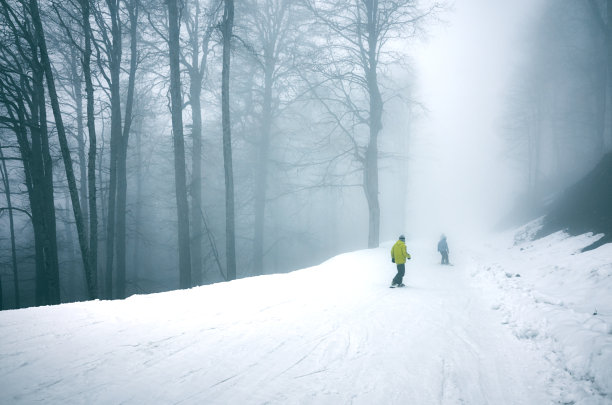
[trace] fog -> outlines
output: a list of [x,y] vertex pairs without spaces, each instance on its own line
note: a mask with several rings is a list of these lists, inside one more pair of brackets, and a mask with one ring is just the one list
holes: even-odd
[[529,42],[525,31],[541,11],[542,1],[527,0],[507,2],[493,2],[485,0],[455,1],[453,7],[442,17],[444,22],[433,29],[427,40],[421,43],[414,56],[417,68],[418,96],[427,110],[426,114],[419,122],[415,131],[410,156],[412,169],[410,182],[411,198],[407,228],[409,233],[427,234],[434,238],[444,231],[449,237],[490,232],[511,209],[518,192],[517,176],[503,152],[503,115],[512,74],[525,56]]
[[[0,169],[2,200],[0,204],[0,304],[10,307],[52,304],[83,299],[116,298],[305,268],[344,252],[378,247],[402,235],[434,245],[443,232],[452,241],[485,238],[488,232],[524,223],[544,213],[547,203],[591,169],[612,146],[611,94],[612,46],[605,30],[606,3],[566,0],[365,1],[333,0],[181,0],[159,0],[85,3],[6,0],[0,15]],[[368,19],[375,5],[379,19]]]

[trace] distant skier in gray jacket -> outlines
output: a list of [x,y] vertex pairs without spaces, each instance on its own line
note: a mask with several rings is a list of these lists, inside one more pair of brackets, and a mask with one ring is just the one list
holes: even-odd
[[441,264],[444,265],[448,265],[449,263],[449,257],[448,259],[449,250],[446,238],[447,237],[443,234],[442,234],[437,248],[441,255]]

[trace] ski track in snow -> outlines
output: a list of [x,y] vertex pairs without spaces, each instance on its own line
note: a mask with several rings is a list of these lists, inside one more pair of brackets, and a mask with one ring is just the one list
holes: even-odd
[[[407,244],[414,258],[406,264],[405,289],[388,289],[396,267],[389,261],[389,246],[341,255],[315,267],[288,274],[257,277],[183,291],[131,297],[124,301],[80,303],[0,313],[0,403],[93,404],[149,403],[198,404],[540,404],[576,402],[566,395],[576,384],[551,348],[535,342],[540,327],[521,329],[516,313],[507,307],[515,302],[497,293],[514,294],[505,275],[487,279],[492,258],[475,255],[452,266],[436,265],[438,257],[430,246]],[[532,292],[535,302],[563,306],[556,298]],[[605,396],[588,403],[608,403]],[[497,283],[496,291],[485,286]],[[499,267],[497,273],[513,270]]]

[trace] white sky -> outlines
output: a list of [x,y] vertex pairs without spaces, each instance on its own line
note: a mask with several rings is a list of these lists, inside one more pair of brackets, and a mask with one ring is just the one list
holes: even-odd
[[542,0],[457,0],[452,10],[443,16],[445,22],[430,32],[429,39],[415,52],[418,85],[417,98],[424,103],[429,112],[419,125],[412,141],[411,163],[413,176],[411,187],[415,201],[408,214],[413,226],[436,233],[483,230],[494,225],[507,210],[512,202],[510,196],[516,186],[500,153],[501,144],[499,127],[506,89],[512,69],[518,65],[529,19],[536,15]]

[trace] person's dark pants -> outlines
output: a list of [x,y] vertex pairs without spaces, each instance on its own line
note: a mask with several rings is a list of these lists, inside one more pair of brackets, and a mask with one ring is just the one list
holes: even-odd
[[392,284],[402,284],[403,278],[405,274],[405,264],[397,264],[397,273],[392,282]]
[[447,251],[443,251],[441,252],[440,252],[442,257],[441,262],[441,264],[449,264],[448,256],[448,252]]

